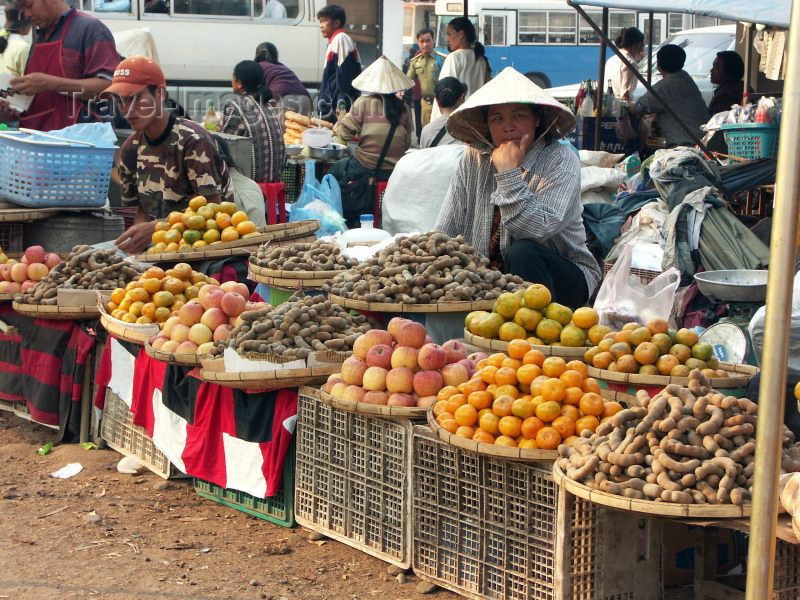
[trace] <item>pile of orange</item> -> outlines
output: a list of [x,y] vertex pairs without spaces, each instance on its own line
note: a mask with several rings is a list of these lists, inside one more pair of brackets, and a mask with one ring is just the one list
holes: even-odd
[[117,288],[112,291],[110,300],[106,306],[108,313],[113,317],[127,323],[146,324],[156,323],[161,324],[174,314],[189,300],[197,297],[201,287],[207,284],[219,285],[215,279],[195,271],[186,263],[178,263],[173,268],[165,270],[155,266],[149,268],[137,279],[127,284],[126,288]]
[[498,445],[525,448],[556,449],[560,443],[570,444],[584,429],[594,432],[599,424],[623,408],[619,402],[606,401],[602,398],[597,380],[588,377],[586,364],[579,360],[567,361],[560,357],[547,357],[526,340],[515,339],[509,342],[508,354],[496,353],[478,363],[476,372],[470,380],[456,387],[448,386],[441,390],[432,409],[437,423],[444,429],[456,435],[477,441]]
[[189,206],[184,212],[174,211],[170,213],[165,221],[155,221],[154,232],[151,239],[153,244],[147,251],[148,253],[182,251],[199,248],[223,242],[228,242],[257,235],[256,226],[233,202],[208,203],[204,196],[196,196],[189,201]]
[[468,314],[465,321],[466,328],[473,334],[484,338],[508,341],[515,339],[525,339],[535,345],[560,345],[574,347],[586,346],[590,342],[592,328],[598,327],[599,315],[592,307],[580,307],[573,312],[569,307],[552,301],[552,297],[548,288],[541,284],[534,284],[523,290],[502,293],[495,302],[492,311],[474,311]]
[[667,321],[660,319],[653,319],[645,325],[637,323],[626,323],[619,332],[608,329],[596,344],[585,352],[583,360],[597,368],[619,372],[682,377],[687,377],[692,369],[699,369],[708,377],[726,376],[726,372],[718,370],[719,362],[713,355],[712,345],[700,341],[697,333],[690,329],[683,328],[676,331],[669,328]]

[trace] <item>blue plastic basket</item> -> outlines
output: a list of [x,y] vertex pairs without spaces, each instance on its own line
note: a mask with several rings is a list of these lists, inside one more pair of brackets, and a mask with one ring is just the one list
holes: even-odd
[[746,159],[771,158],[777,157],[779,133],[779,126],[774,123],[737,123],[733,124],[724,124],[720,127],[724,133],[728,149],[728,154]]
[[0,133],[0,197],[14,203],[29,207],[80,207],[91,208],[102,207],[106,201],[115,148],[102,148],[85,146],[64,141],[58,142],[54,138],[44,141],[45,137],[40,134],[21,133]]

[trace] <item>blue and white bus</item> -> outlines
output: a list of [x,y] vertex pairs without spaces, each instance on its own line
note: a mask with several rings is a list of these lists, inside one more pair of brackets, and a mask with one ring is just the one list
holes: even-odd
[[[468,0],[469,17],[476,26],[479,41],[486,47],[486,55],[495,74],[507,66],[513,66],[543,88],[565,85],[596,77],[599,60],[600,37],[578,13],[563,0]],[[727,23],[720,19],[689,14],[653,12],[654,46],[659,44],[668,36],[681,30]],[[609,37],[613,40],[621,28],[636,26],[648,35],[650,12],[610,9],[609,14]],[[445,33],[448,23],[457,16],[464,16],[463,0],[436,0],[436,14],[438,19],[437,46],[446,51]],[[595,23],[601,23],[602,10],[585,10]],[[606,58],[613,54],[609,49]]]

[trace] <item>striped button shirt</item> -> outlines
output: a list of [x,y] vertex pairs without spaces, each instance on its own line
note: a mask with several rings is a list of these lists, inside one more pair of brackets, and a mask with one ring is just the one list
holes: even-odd
[[537,140],[527,152],[520,167],[499,174],[491,161],[492,148],[485,144],[475,143],[463,153],[434,228],[452,236],[463,233],[467,241],[484,255],[488,253],[494,207],[498,206],[501,212],[500,249],[504,256],[514,239],[530,239],[542,244],[577,265],[584,274],[590,297],[602,277],[599,265],[587,248],[580,198],[580,169],[578,159],[574,152],[560,143],[545,144],[544,140]]
[[[693,78],[686,71],[682,70],[674,73],[666,74],[664,78],[654,84],[653,89],[670,107],[679,119],[688,126],[698,138],[704,134],[699,127],[709,121],[709,112],[704,100]],[[647,92],[635,103],[634,108],[638,115],[656,114],[658,122],[668,146],[681,145],[695,146],[695,143],[673,118],[668,114],[652,93]]]

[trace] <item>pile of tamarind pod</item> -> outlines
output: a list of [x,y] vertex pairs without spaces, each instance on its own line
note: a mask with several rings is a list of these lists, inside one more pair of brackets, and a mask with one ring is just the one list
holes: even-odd
[[358,336],[379,325],[363,315],[352,315],[346,310],[320,295],[303,295],[295,294],[286,302],[274,308],[268,307],[241,313],[242,322],[231,331],[227,340],[216,342],[212,354],[219,356],[228,347],[236,349],[239,354],[256,353],[262,354],[275,353],[286,359],[304,359],[314,351],[332,351],[350,353]]
[[488,267],[488,259],[477,253],[471,245],[465,243],[462,235],[452,238],[442,232],[431,232],[397,239],[374,256],[346,272],[342,273],[323,285],[323,290],[335,295],[372,302],[424,304],[446,301],[494,300],[504,291],[514,291],[527,287],[521,277],[504,273]]
[[324,127],[332,130],[333,125],[329,122],[319,118],[313,117],[309,117],[293,111],[286,111],[284,115],[284,126],[285,132],[283,137],[286,144],[291,144],[298,145],[302,144],[302,133],[307,129]]
[[[750,501],[755,463],[755,437],[758,405],[748,399],[728,396],[711,389],[705,376],[696,368],[690,374],[688,387],[671,384],[651,399],[645,390],[636,393],[641,406],[624,409],[599,426],[593,435],[588,430],[570,446],[559,445],[559,466],[567,477],[594,489],[631,498],[686,504],[742,504]],[[790,430],[783,426],[782,468],[789,472],[800,471],[800,451]]]
[[124,259],[113,251],[93,248],[87,245],[79,245],[74,247],[66,259],[51,269],[48,275],[14,300],[19,303],[39,305],[53,305],[57,303],[57,289],[113,290],[118,287],[123,288],[130,282],[136,279],[146,270],[144,266]]
[[358,260],[353,258],[348,259],[343,255],[339,246],[332,242],[318,240],[312,243],[302,243],[280,247],[272,247],[268,244],[262,244],[250,258],[251,262],[258,266],[274,270],[293,271],[320,271],[345,270],[358,265]]

